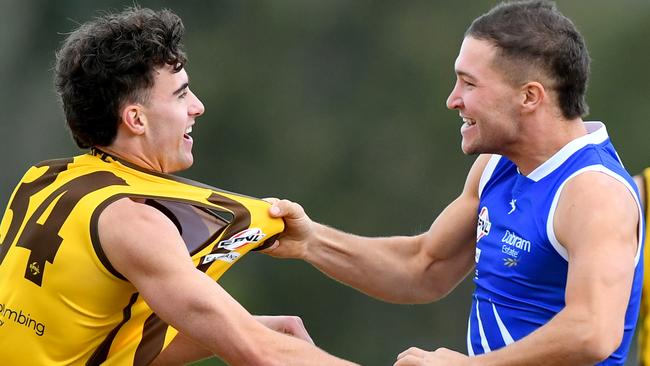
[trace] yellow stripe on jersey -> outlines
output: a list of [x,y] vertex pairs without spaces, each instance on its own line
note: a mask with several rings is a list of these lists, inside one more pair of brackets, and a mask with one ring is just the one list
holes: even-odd
[[14,191],[0,225],[0,358],[4,364],[47,365],[147,365],[170,343],[177,331],[160,320],[138,294],[137,289],[112,267],[102,250],[97,233],[98,218],[104,208],[119,198],[136,197],[167,215],[181,233],[195,266],[216,280],[233,264],[251,250],[256,249],[283,230],[283,222],[268,215],[269,204],[259,199],[225,191],[175,176],[146,171],[97,151],[70,159],[45,161],[29,169]]

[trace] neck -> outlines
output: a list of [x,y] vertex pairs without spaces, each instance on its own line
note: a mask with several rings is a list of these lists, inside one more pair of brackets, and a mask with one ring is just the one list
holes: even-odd
[[557,120],[553,123],[534,123],[532,128],[529,129],[528,133],[524,133],[520,140],[521,142],[509,152],[503,154],[516,164],[520,172],[524,175],[528,175],[545,162],[570,142],[578,138],[587,134],[587,130],[581,118],[577,118],[572,120],[567,120],[563,119]]
[[108,146],[104,146],[95,148],[95,149],[107,154],[120,160],[128,162],[142,168],[153,171],[165,173],[161,167],[154,164],[150,161],[143,155],[131,152],[127,149],[123,149],[112,145]]

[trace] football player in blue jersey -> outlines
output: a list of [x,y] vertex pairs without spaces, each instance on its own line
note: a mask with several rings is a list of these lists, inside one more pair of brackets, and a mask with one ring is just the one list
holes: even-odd
[[642,280],[643,217],[636,187],[620,161],[602,122],[585,122],[582,118],[587,112],[585,97],[590,60],[583,38],[570,19],[561,14],[551,1],[503,2],[475,20],[465,34],[455,65],[456,82],[446,102],[449,109],[459,111],[463,153],[478,155],[459,196],[440,213],[427,232],[420,235],[373,238],[351,235],[312,221],[298,204],[285,200],[275,201],[270,214],[284,218],[288,229],[267,252],[273,256],[303,259],[335,278],[371,296],[395,303],[425,303],[441,299],[471,273],[475,284],[467,335],[467,354],[441,348],[431,352],[412,347],[398,355],[395,365],[624,365],[638,313]]

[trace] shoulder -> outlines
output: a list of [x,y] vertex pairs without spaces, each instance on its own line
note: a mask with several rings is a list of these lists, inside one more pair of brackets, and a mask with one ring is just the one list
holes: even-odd
[[100,215],[98,223],[98,234],[101,247],[113,267],[120,273],[130,280],[135,271],[146,270],[154,267],[165,257],[189,257],[179,231],[172,221],[159,210],[143,203],[129,198],[122,198],[108,205]]
[[493,167],[498,161],[498,155],[482,154],[477,157],[469,171],[463,192],[464,195],[476,196],[478,198],[480,189],[485,183],[483,178],[487,171],[495,168]]
[[579,238],[592,239],[596,242],[603,238],[615,236],[622,237],[634,237],[639,220],[639,207],[630,186],[626,181],[600,171],[587,171],[573,177],[567,181],[560,194],[554,222],[559,241],[568,246],[573,242],[580,242]]
[[610,210],[618,208],[628,210],[634,208],[633,212],[636,212],[636,202],[632,188],[629,183],[622,178],[599,171],[585,171],[569,179],[566,183],[561,193],[559,203],[569,204],[570,205],[579,204],[596,209],[606,209]]
[[[109,204],[102,212],[99,219],[99,224],[100,230],[105,230],[131,228],[146,228],[152,226],[156,227],[160,226],[164,229],[171,224],[170,228],[175,228],[172,222],[161,212],[157,209],[151,206],[146,204],[142,201],[126,197],[117,200]],[[120,232],[125,230],[116,230]]]

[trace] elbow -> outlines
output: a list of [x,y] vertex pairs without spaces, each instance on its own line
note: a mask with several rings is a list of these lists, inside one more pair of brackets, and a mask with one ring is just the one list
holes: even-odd
[[623,325],[619,327],[592,327],[589,331],[584,332],[580,340],[580,345],[579,349],[583,350],[588,362],[594,364],[604,360],[614,353],[621,343],[623,338]]
[[418,299],[417,303],[431,303],[443,299],[453,291],[462,281],[466,276],[467,271],[447,276],[439,274],[440,272],[428,270],[423,272],[419,278],[423,281],[417,287],[416,293],[413,296]]
[[431,286],[420,293],[420,298],[418,303],[429,303],[433,302],[438,301],[446,297],[454,288],[448,288],[441,286]]
[[400,304],[422,304],[431,303],[442,299],[448,295],[454,288],[449,286],[444,286],[440,283],[434,283],[429,282],[410,286],[404,288],[405,292],[402,293],[402,296],[390,299],[387,299],[387,301]]

